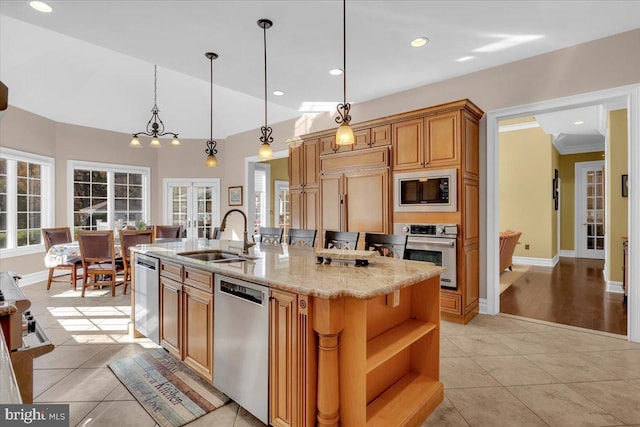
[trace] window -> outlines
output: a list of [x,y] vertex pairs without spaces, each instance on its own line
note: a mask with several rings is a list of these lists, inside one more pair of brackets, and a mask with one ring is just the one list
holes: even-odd
[[41,252],[44,248],[41,235],[41,228],[50,226],[53,222],[53,170],[54,160],[49,157],[41,156],[9,149],[0,148],[0,254],[3,258]]
[[257,163],[255,166],[254,188],[255,196],[255,207],[254,230],[254,234],[258,234],[261,226],[265,227],[269,225],[269,220],[268,216],[269,210],[269,184],[270,166],[267,164],[263,164]]
[[75,231],[82,229],[94,230],[99,229],[113,229],[115,223],[134,225],[138,221],[147,222],[149,215],[149,181],[150,169],[145,167],[120,166],[107,164],[69,161],[69,178],[71,188],[69,192],[72,196],[72,217],[70,221]]

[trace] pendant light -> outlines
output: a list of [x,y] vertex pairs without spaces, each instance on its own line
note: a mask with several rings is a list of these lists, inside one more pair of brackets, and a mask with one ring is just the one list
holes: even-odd
[[354,145],[355,139],[353,131],[349,125],[351,118],[349,114],[351,106],[350,104],[346,102],[346,77],[347,73],[346,66],[346,0],[343,0],[343,79],[343,102],[337,106],[337,111],[339,116],[335,118],[336,123],[340,124],[337,130],[336,137],[336,145]]
[[219,57],[217,54],[212,52],[206,52],[205,55],[210,61],[210,137],[208,141],[206,141],[206,146],[205,153],[207,154],[207,158],[205,163],[207,167],[213,168],[218,166],[217,158],[216,157],[217,152],[216,145],[217,147],[217,142],[213,140],[213,60]]
[[272,132],[272,128],[267,125],[267,59],[266,36],[266,30],[272,26],[273,22],[268,19],[261,19],[257,21],[258,26],[263,29],[264,51],[264,78],[265,82],[264,87],[264,126],[261,127],[261,135],[260,140],[262,143],[259,150],[258,156],[260,160],[267,160],[272,158],[272,148],[270,144],[273,142]]
[[150,146],[156,148],[160,147],[160,143],[158,137],[169,135],[173,136],[171,144],[175,146],[180,145],[177,133],[165,132],[165,128],[163,123],[159,116],[159,110],[157,106],[157,65],[154,65],[154,104],[152,110],[152,116],[147,124],[146,131],[135,133],[130,143],[130,146],[135,147],[141,147],[141,146],[138,136],[141,135],[151,136],[152,138]]

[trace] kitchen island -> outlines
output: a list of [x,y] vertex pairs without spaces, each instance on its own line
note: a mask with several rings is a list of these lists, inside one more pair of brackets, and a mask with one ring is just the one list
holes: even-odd
[[[247,257],[219,262],[193,259],[193,253],[217,251],[238,251],[238,242],[199,240],[146,245],[135,248],[133,256],[142,253],[160,259],[160,339],[162,345],[209,381],[213,381],[213,279],[217,274],[269,286],[269,424],[276,426],[391,426],[420,425],[442,400],[443,392],[439,377],[439,339],[440,333],[439,276],[444,269],[427,263],[376,257],[367,266],[357,267],[352,263],[334,261],[329,264],[318,264],[312,248],[296,248],[283,245],[253,247]],[[167,309],[176,306],[176,313]]]

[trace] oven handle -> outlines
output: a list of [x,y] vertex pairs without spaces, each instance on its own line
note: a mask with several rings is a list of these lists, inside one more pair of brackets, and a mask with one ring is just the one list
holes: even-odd
[[454,247],[455,245],[455,241],[449,241],[433,240],[425,241],[427,240],[423,240],[419,241],[411,241],[407,242],[407,248],[411,248],[411,246],[417,246],[434,245],[439,246]]

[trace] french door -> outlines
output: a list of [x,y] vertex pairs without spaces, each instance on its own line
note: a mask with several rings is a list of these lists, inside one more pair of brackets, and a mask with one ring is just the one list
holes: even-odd
[[184,230],[183,236],[190,239],[209,238],[213,227],[219,226],[220,220],[220,179],[164,179],[164,224],[182,225]]
[[576,198],[576,256],[582,258],[605,259],[605,202],[604,161],[577,162],[575,166]]

